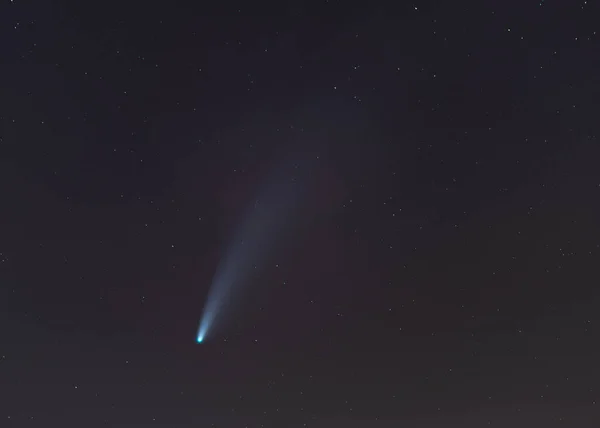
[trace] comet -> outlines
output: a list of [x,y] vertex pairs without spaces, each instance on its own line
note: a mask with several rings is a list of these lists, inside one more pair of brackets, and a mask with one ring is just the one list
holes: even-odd
[[319,157],[310,150],[302,149],[286,155],[283,159],[265,180],[252,204],[247,209],[224,249],[222,257],[218,264],[209,289],[195,339],[198,344],[203,343],[214,334],[215,326],[221,325],[224,318],[238,302],[242,289],[251,282],[252,276],[269,261],[282,242],[290,242],[289,233],[302,215],[302,208],[311,187],[314,168]]

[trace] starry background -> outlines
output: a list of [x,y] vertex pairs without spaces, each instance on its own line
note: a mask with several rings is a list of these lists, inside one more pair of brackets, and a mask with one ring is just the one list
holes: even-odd
[[[330,1],[206,5],[202,3],[1,1],[0,14],[0,418],[4,427],[368,427],[595,426],[600,417],[599,331],[600,183],[597,127],[600,60],[598,6],[595,1],[415,1],[395,4]],[[194,342],[198,321],[223,245],[279,155],[291,147],[319,152],[318,183],[299,215],[303,222],[292,239],[257,272],[225,333],[198,347]]]

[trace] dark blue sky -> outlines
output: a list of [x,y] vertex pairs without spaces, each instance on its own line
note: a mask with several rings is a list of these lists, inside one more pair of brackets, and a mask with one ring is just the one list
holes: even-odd
[[[593,2],[522,1],[402,2],[388,7],[373,3],[353,7],[333,1],[266,4],[124,3],[27,2],[15,0],[0,5],[0,425],[10,427],[47,426],[80,427],[369,427],[592,426],[598,413],[598,257],[600,253],[598,147],[598,11]],[[199,347],[194,341],[201,312],[225,247],[281,159],[309,158],[320,157],[313,170],[298,164],[298,175],[311,178],[305,202],[283,224],[281,244],[250,277],[218,335]]]

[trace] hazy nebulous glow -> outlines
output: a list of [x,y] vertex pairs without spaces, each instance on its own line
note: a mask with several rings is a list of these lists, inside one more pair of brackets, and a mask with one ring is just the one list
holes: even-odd
[[217,317],[222,318],[225,307],[230,307],[237,296],[236,288],[250,283],[252,274],[262,267],[290,229],[295,218],[300,214],[302,197],[308,188],[309,178],[316,156],[308,156],[304,153],[298,157],[293,155],[280,165],[268,179],[254,203],[246,213],[241,223],[232,236],[232,240],[218,266],[209,291],[195,341],[201,343],[211,334]]

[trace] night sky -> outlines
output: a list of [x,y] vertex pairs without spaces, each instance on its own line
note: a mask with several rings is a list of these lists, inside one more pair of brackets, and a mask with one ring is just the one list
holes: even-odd
[[[87,2],[3,0],[0,9],[0,427],[428,428],[439,427],[597,427],[600,422],[600,151],[598,136],[600,101],[600,6],[593,0],[352,2],[335,1],[291,2]],[[249,240],[239,262],[224,265],[239,280],[226,297],[234,303],[216,315],[219,326],[203,344],[195,343],[199,322],[215,276],[248,222]],[[258,223],[248,220],[258,205],[266,213]]]

